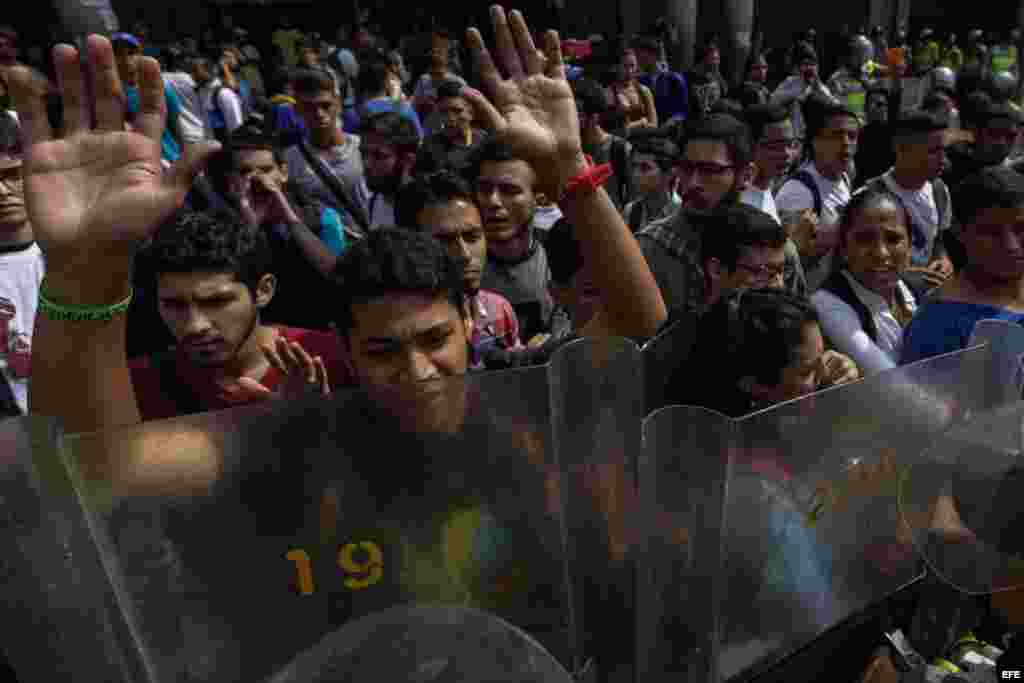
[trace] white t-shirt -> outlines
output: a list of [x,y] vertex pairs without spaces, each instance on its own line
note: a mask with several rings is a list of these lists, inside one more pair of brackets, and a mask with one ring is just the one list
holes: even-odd
[[27,248],[15,252],[0,253],[0,371],[10,386],[15,399],[23,413],[28,414],[28,383],[31,353],[31,341],[37,308],[39,287],[45,272],[45,265],[42,252],[35,243]]
[[940,218],[934,195],[933,183],[929,181],[917,190],[907,190],[896,183],[891,170],[882,176],[883,181],[890,191],[897,195],[910,214],[911,219],[916,227],[924,232],[926,240],[924,245],[914,246],[912,241],[911,261],[914,266],[928,266],[934,244],[940,229],[948,228],[951,220],[949,209],[943,218],[944,225],[939,225]]
[[[845,174],[835,181],[826,178],[818,172],[812,161],[800,168],[808,172],[815,182],[821,197],[822,209],[818,225],[818,242],[830,249],[838,242],[838,227],[841,210],[849,203],[852,193],[849,179]],[[802,182],[791,179],[784,183],[775,199],[775,204],[780,215],[814,208],[814,197],[811,190]],[[813,292],[817,289],[831,270],[831,250],[827,255],[811,267],[804,263],[809,290]]]
[[745,204],[761,211],[771,216],[777,223],[781,223],[773,193],[769,190],[763,190],[753,187],[744,191],[741,195],[740,201]]

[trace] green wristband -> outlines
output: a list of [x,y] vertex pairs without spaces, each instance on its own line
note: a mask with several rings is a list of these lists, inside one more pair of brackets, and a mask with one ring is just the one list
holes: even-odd
[[128,310],[134,295],[134,286],[130,290],[128,296],[120,302],[109,306],[87,306],[59,304],[51,300],[45,292],[45,278],[40,286],[38,307],[49,319],[59,321],[109,321],[116,315],[120,315]]

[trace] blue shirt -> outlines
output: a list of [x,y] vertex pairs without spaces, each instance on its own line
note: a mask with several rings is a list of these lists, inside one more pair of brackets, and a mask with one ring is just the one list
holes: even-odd
[[375,114],[385,112],[396,112],[413,123],[416,129],[418,137],[422,139],[424,135],[423,128],[418,113],[408,102],[397,103],[389,99],[374,99],[352,109],[346,109],[343,115],[343,130],[348,133],[358,134],[360,126],[360,110],[364,109],[368,114]]
[[640,74],[638,81],[650,89],[653,95],[659,122],[667,122],[673,118],[686,119],[688,114],[689,100],[689,93],[686,79],[679,73],[668,71],[660,71],[653,74]]
[[904,332],[900,363],[904,364],[965,349],[978,321],[989,319],[1002,320],[1024,324],[1024,314],[993,306],[978,304],[939,300],[927,303],[919,309]]
[[[173,163],[181,156],[181,149],[172,131],[176,128],[178,117],[182,108],[178,96],[170,86],[165,84],[165,94],[167,110],[167,118],[165,128],[161,140],[162,158],[166,161]],[[133,86],[126,86],[125,91],[127,102],[127,113],[130,117],[138,114],[140,110],[140,103],[138,89]]]

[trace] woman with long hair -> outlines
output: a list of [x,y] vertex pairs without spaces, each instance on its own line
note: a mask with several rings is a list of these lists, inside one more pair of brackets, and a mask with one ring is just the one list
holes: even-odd
[[625,129],[645,127],[658,127],[658,118],[653,95],[650,89],[638,81],[639,69],[636,54],[632,49],[625,49],[622,54],[620,63],[615,70],[615,77],[609,88],[609,96],[613,109],[625,115]]

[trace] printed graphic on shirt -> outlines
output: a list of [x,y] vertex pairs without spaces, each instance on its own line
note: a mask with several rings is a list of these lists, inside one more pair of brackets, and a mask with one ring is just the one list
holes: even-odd
[[8,299],[0,296],[0,367],[9,378],[16,380],[26,380],[30,373],[31,348],[29,332],[17,329],[14,324],[17,317],[17,309],[14,303]]

